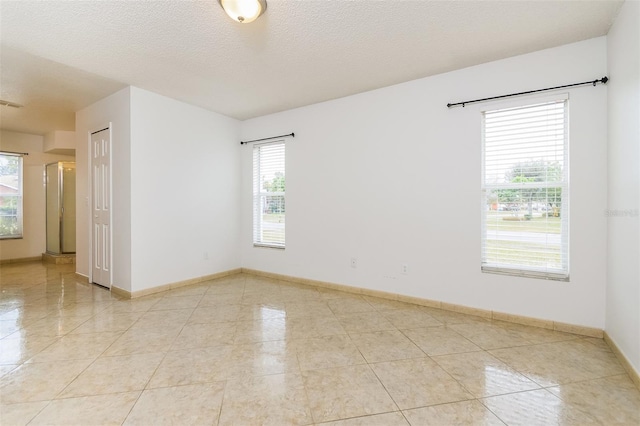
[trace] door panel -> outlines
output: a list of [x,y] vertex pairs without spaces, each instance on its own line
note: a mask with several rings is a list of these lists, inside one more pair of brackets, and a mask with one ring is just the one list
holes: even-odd
[[111,196],[110,189],[110,128],[91,134],[93,183],[92,204],[93,208],[92,215],[94,233],[92,244],[93,259],[92,272],[92,281],[103,286],[110,288],[111,282],[110,272],[111,253],[110,200]]

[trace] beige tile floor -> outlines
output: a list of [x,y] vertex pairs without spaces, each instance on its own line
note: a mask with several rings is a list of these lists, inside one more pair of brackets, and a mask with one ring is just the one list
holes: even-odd
[[47,265],[32,263],[0,266],[0,421],[1,425],[44,424],[79,425],[125,424],[130,425],[192,424],[197,425],[462,425],[640,424],[640,394],[603,340],[500,322],[408,304],[309,287],[242,274],[133,300],[122,300],[102,288],[77,281],[71,265]]

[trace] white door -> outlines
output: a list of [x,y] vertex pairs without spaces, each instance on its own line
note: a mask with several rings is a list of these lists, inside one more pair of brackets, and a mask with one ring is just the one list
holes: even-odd
[[92,208],[92,281],[97,284],[110,288],[111,284],[110,274],[111,266],[111,240],[110,217],[111,183],[110,168],[110,129],[108,128],[91,134]]

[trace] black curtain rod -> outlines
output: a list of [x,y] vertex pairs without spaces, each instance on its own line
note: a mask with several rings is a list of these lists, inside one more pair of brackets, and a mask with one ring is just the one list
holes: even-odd
[[106,128],[92,132],[91,131],[91,135],[93,135],[109,129],[109,127]]
[[606,84],[609,80],[607,76],[604,76],[603,78],[595,80],[553,87],[541,89],[522,92],[504,95],[485,98],[461,102],[453,103],[448,103],[447,106],[449,108],[456,106],[460,106],[465,107],[466,104],[468,104],[498,99],[522,95],[546,91],[565,88],[586,85],[590,84],[594,86],[598,83]]
[[30,154],[29,153],[21,152],[16,152],[0,150],[0,153],[13,154],[17,155],[21,155],[25,156]]
[[240,141],[241,145],[256,142],[274,139],[285,137],[295,137],[295,135],[293,132],[289,134],[276,136],[259,139],[252,140],[248,141]]

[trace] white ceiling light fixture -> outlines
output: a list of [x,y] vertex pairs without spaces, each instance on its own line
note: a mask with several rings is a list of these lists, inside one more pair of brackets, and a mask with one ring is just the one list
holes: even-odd
[[264,13],[267,7],[266,0],[217,0],[230,18],[237,22],[246,24],[254,21]]

